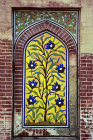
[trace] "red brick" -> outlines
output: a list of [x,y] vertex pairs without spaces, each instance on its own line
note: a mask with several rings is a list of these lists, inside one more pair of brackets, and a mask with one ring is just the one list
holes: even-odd
[[87,74],[93,74],[93,71],[91,68],[92,71],[87,71]]
[[80,91],[80,96],[86,96],[86,92],[82,91],[81,93]]
[[93,86],[87,86],[87,89],[93,89]]
[[93,81],[93,78],[87,78],[87,81]]
[[87,96],[91,96],[92,98],[93,94],[93,93],[87,93]]
[[81,60],[80,63],[92,63],[92,60]]
[[80,74],[86,74],[86,71],[81,71],[80,69]]
[[[88,72],[87,73],[92,70],[92,67],[81,67],[80,70],[84,70]],[[90,72],[90,74],[91,74],[91,73]]]
[[86,81],[88,79],[84,77],[85,78],[80,77],[80,79],[79,77],[80,81]]
[[86,67],[86,64],[80,64],[80,67]]
[[82,85],[92,85],[92,82],[82,82]]

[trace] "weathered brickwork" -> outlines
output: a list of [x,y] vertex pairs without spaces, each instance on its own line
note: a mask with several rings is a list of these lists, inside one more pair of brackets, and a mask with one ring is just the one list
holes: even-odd
[[10,139],[11,135],[11,132],[12,128],[11,130],[12,114],[12,41],[4,40],[0,40],[0,140],[5,140]]
[[80,78],[80,128],[81,140],[85,140],[90,139],[88,140],[93,140],[93,54],[81,54],[80,61],[80,75],[79,80]]

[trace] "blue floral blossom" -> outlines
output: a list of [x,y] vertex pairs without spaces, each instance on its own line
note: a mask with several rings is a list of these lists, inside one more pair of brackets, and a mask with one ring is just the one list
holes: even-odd
[[63,104],[64,106],[64,99],[57,98],[59,99],[55,99],[56,105],[58,105],[60,108]]
[[50,39],[49,41],[46,45],[46,49],[52,49],[56,46],[55,45]]
[[29,105],[33,104],[37,102],[35,98],[37,97],[33,97],[33,94],[31,97],[31,94],[27,100]]
[[31,69],[35,69],[35,68],[37,65],[38,64],[34,62],[36,61],[30,61],[28,65],[29,68]]
[[30,87],[33,89],[34,88],[35,88],[38,82],[36,82],[33,78],[33,80],[28,82]]
[[56,84],[55,82],[53,86],[52,84],[52,91],[59,91],[60,90],[60,86],[57,81]]
[[56,65],[58,66],[54,69],[58,70],[59,73],[63,73],[65,69],[66,68],[62,65],[64,64],[58,64],[60,65]]

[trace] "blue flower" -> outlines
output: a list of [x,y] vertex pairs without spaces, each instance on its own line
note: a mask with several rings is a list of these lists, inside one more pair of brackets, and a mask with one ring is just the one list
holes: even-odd
[[35,68],[37,65],[38,64],[34,62],[36,61],[30,61],[28,65],[29,68],[31,69],[35,69]]
[[35,98],[37,97],[33,97],[33,94],[31,97],[31,94],[27,100],[29,105],[33,104],[37,102]]
[[28,81],[29,85],[32,89],[35,88],[38,82],[37,82],[33,79],[32,81]]
[[55,99],[56,105],[58,105],[60,108],[63,104],[64,106],[64,99],[57,98],[59,99]]
[[60,90],[60,86],[57,81],[56,84],[55,82],[53,86],[52,84],[52,90],[55,91],[59,91]]
[[46,49],[52,49],[56,46],[55,45],[50,39],[49,41],[46,45]]
[[54,69],[58,70],[59,73],[63,73],[65,69],[66,68],[62,65],[64,64],[58,64],[60,65],[56,65],[58,66]]

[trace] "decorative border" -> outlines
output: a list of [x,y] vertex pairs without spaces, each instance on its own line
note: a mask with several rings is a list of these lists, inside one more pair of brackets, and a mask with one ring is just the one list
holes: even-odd
[[61,25],[69,31],[70,31],[70,32],[74,37],[77,43],[77,28],[78,22],[77,24],[78,16],[78,12],[76,11],[47,11],[43,10],[45,11],[35,10],[37,11],[29,10],[31,11],[26,10],[22,11],[20,10],[16,10],[15,13],[15,17],[14,15],[15,21],[15,37],[16,37],[26,28],[30,25],[32,25],[37,22],[40,22],[42,20],[49,20],[53,21],[58,24]]
[[[55,35],[54,35],[51,33],[47,31],[45,31],[41,33],[40,34],[33,37],[26,43],[24,48],[23,63],[23,98],[22,102],[23,100],[22,115],[22,124],[23,128],[69,128],[69,96],[68,91],[69,93],[68,89],[69,83],[68,84],[69,80],[68,67],[69,66],[68,61],[68,49],[64,42],[62,42],[62,41],[60,38]],[[29,42],[35,38],[45,33],[47,33],[55,37],[63,43],[65,47],[66,47],[66,115],[67,113],[66,118],[66,125],[64,126],[60,125],[62,126],[58,125],[57,126],[55,125],[56,126],[50,125],[39,125],[29,126],[25,125],[25,85],[24,87],[25,83],[25,76],[26,72],[25,69],[26,65],[25,67],[26,61],[25,57],[26,59],[26,49]]]

